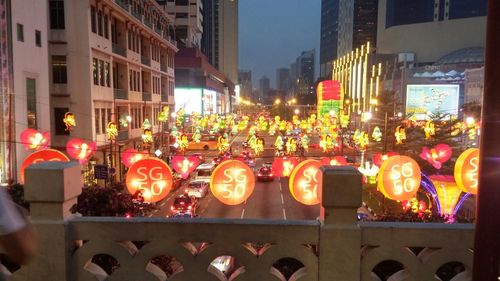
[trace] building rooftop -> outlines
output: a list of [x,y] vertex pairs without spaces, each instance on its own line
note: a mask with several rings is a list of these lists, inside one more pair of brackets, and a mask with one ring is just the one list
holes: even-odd
[[480,63],[484,63],[484,47],[471,47],[469,48],[465,48],[454,51],[442,57],[437,61],[436,61],[435,65],[461,64]]

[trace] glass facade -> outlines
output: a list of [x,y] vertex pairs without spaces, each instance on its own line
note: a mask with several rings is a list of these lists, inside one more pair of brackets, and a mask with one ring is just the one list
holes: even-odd
[[487,0],[456,0],[450,1],[449,8],[449,19],[469,18],[470,17],[486,16],[487,12]]
[[[321,19],[320,58],[320,64],[324,64],[329,63],[337,58],[337,48],[338,38],[337,34],[338,32],[339,0],[322,0],[322,4],[321,8],[322,12]],[[322,71],[321,76],[327,75]]]
[[430,22],[434,20],[435,4],[435,0],[387,0],[386,15],[386,28],[394,26],[427,22]]

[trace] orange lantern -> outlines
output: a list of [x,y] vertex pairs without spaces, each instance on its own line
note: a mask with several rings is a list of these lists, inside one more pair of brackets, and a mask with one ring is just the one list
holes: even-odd
[[290,192],[295,199],[299,202],[306,205],[315,205],[320,203],[318,196],[318,192],[319,169],[322,164],[320,161],[314,160],[307,160],[300,163],[293,171],[290,177],[289,184]]
[[297,158],[291,157],[285,157],[281,158],[275,158],[272,165],[272,171],[275,176],[282,177],[289,177],[295,167],[299,164],[299,160]]
[[134,163],[129,169],[126,176],[126,184],[128,191],[132,194],[134,194],[138,191],[140,191],[146,202],[158,202],[167,196],[171,189],[173,181],[173,178],[171,170],[165,162],[157,158],[149,158],[140,160]]
[[455,164],[454,173],[455,180],[458,187],[460,187],[462,191],[473,194],[477,194],[478,186],[479,159],[479,149],[475,148],[470,148],[465,151],[460,155]]
[[81,164],[86,163],[89,158],[95,153],[96,149],[96,143],[94,142],[90,142],[88,143],[83,140],[75,138],[76,139],[72,139],[67,143],[66,148],[67,153],[74,159],[78,160]]
[[211,175],[210,184],[211,191],[215,198],[216,198],[224,204],[229,205],[237,205],[246,201],[253,192],[255,184],[255,177],[251,168],[241,161],[233,160],[227,160],[218,165]]
[[417,162],[410,157],[397,155],[399,156],[392,156],[382,163],[378,176],[378,188],[384,195],[386,197],[390,199],[399,201],[408,200],[416,196],[421,180],[421,171]]
[[431,176],[429,177],[433,183],[437,192],[438,197],[441,211],[441,215],[454,215],[456,212],[456,206],[462,192],[462,191],[457,185],[454,180],[452,176],[446,176],[440,175],[438,176]]
[[21,183],[24,183],[24,172],[27,167],[33,164],[50,161],[52,161],[69,162],[70,160],[66,155],[61,152],[57,150],[51,149],[47,149],[43,150],[37,151],[29,155],[22,163],[20,171]]

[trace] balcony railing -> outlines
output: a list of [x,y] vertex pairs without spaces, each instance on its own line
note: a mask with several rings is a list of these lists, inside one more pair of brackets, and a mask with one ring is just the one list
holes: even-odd
[[161,71],[166,73],[168,71],[168,67],[165,65],[161,64],[160,67]]
[[123,89],[114,89],[114,99],[128,100],[128,91]]
[[150,58],[149,58],[145,56],[141,56],[141,63],[144,65],[150,66],[151,65],[151,61]]
[[[286,280],[273,265],[284,258],[294,258],[303,266],[287,280],[327,281],[336,280],[376,280],[374,270],[379,265],[389,261],[401,264],[398,271],[387,277],[391,280],[436,280],[436,273],[442,266],[451,262],[460,262],[465,270],[457,275],[453,280],[471,280],[469,276],[472,266],[473,240],[474,229],[472,224],[462,224],[357,222],[357,209],[361,206],[362,184],[362,175],[353,168],[322,167],[322,198],[323,218],[314,221],[215,219],[196,218],[187,220],[156,218],[117,218],[91,217],[79,218],[70,215],[68,210],[81,192],[81,166],[74,162],[45,162],[30,166],[26,171],[25,198],[31,205],[31,219],[38,232],[39,247],[38,254],[30,265],[13,273],[14,280],[124,280],[216,280],[209,264],[218,256],[232,256],[239,267],[227,278],[219,271],[218,280]],[[153,264],[152,260],[165,255],[173,257],[178,265],[172,277]],[[93,262],[93,256],[106,255],[114,258],[116,266],[107,272]],[[41,186],[51,179],[51,192],[47,193]]]
[[161,95],[161,102],[168,102],[169,100],[168,99],[168,95]]
[[142,14],[134,9],[132,9],[131,12],[132,15],[137,19],[142,22]]
[[152,101],[152,94],[148,92],[142,92],[142,101]]
[[127,52],[126,48],[123,47],[117,44],[113,43],[112,45],[112,49],[113,53],[117,54],[121,56],[125,57],[127,56]]
[[157,34],[161,36],[162,36],[162,32],[161,28],[157,25],[155,25],[154,29]]
[[124,131],[119,131],[118,133],[117,140],[120,141],[125,141],[129,139],[129,134],[128,130],[122,130]]
[[151,29],[153,29],[153,25],[151,20],[145,17],[144,18],[144,24],[150,28]]
[[127,3],[123,0],[115,0],[115,4],[116,3],[121,7],[128,12],[129,10],[129,4]]

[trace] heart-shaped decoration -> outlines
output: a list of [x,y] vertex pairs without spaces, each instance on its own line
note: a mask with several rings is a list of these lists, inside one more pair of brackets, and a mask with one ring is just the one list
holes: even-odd
[[171,164],[174,171],[180,174],[183,179],[187,179],[189,176],[196,168],[199,164],[199,158],[195,156],[191,156],[187,157],[179,155],[172,157],[172,161]]
[[422,159],[427,161],[428,162],[434,167],[437,169],[441,168],[443,163],[444,163],[450,159],[452,155],[452,149],[449,145],[445,144],[438,144],[433,148],[429,149],[428,147],[423,147],[422,150],[421,154],[419,155]]
[[372,158],[373,162],[376,166],[381,167],[382,163],[389,158],[393,156],[399,155],[398,153],[394,152],[387,152],[386,154],[378,153],[373,154]]
[[281,158],[276,158],[275,159],[272,164],[272,171],[275,176],[282,177],[289,177],[294,169],[299,163],[298,159],[294,157],[285,157]]
[[81,139],[75,138],[68,141],[68,142],[66,146],[66,150],[68,154],[69,155],[74,159],[79,161],[82,164],[86,163],[91,156],[96,152],[96,142],[86,142]]
[[149,153],[146,151],[140,152],[135,149],[131,148],[128,148],[121,152],[121,160],[123,164],[127,167],[129,167],[136,162],[140,160],[145,159],[149,157]]
[[50,133],[48,132],[41,133],[38,131],[34,129],[26,129],[21,133],[20,138],[23,145],[27,150],[31,149],[35,150],[39,150],[44,149],[48,147],[50,142]]

